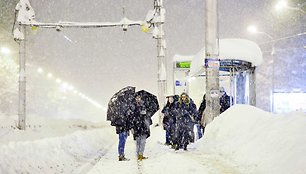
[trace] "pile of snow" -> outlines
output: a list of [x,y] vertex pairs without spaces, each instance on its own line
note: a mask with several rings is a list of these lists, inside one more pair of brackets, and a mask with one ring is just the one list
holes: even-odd
[[199,151],[209,151],[215,153],[219,153],[228,156],[239,163],[252,166],[259,171],[254,171],[251,173],[270,174],[275,173],[279,174],[283,173],[285,174],[290,173],[299,174],[306,173],[306,135],[306,114],[301,112],[296,112],[285,115],[276,115],[266,112],[254,107],[245,105],[235,105],[215,119],[212,123],[207,126],[204,139],[199,142]]
[[17,122],[18,120],[16,116],[7,116],[0,113],[0,173],[14,174],[15,173],[60,173],[80,173],[90,167],[102,156],[104,155],[111,145],[112,145],[116,142],[108,137],[113,134],[113,130],[104,123],[94,123],[81,120],[72,120],[54,119],[34,116],[32,115],[27,117],[27,123],[25,132],[16,128]]
[[111,130],[107,129],[103,131],[96,130],[84,131],[79,131],[62,137],[48,138],[38,140],[30,141],[9,142],[9,143],[0,145],[0,173],[5,173],[9,174],[18,173],[37,173],[35,174],[44,173],[79,173],[89,167],[89,164],[94,163],[103,155],[114,142],[109,140],[107,134],[112,134]]
[[105,122],[98,122],[98,123],[81,120],[73,119],[74,120],[48,118],[31,115],[26,116],[26,131],[24,131],[17,129],[18,121],[18,116],[7,116],[0,113],[0,143],[4,142],[5,143],[11,141],[26,141],[45,138],[48,137],[54,137],[63,136],[74,132],[80,130],[87,130],[91,129],[100,128],[105,126],[108,124]]

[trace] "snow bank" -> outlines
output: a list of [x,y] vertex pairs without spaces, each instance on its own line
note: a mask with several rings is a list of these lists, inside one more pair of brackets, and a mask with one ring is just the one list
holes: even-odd
[[[0,145],[0,173],[45,173],[46,171],[49,173],[81,173],[82,169],[86,171],[90,163],[95,163],[109,148],[114,142],[109,139],[109,136],[114,134],[112,129],[104,129],[102,130],[79,131],[72,134],[61,137],[52,138],[48,138],[32,141],[27,141],[11,142],[7,144]],[[86,161],[88,165],[83,166]]]
[[17,116],[7,116],[0,113],[0,123],[1,121],[0,130],[0,143],[7,143],[11,141],[28,141],[33,140],[50,137],[54,137],[66,135],[80,130],[86,130],[99,128],[104,127],[108,125],[105,121],[97,123],[89,122],[83,120],[71,119],[70,120],[64,119],[60,119],[46,118],[32,115],[28,115],[27,118],[26,131],[23,131],[16,128],[18,120]]
[[192,60],[194,56],[195,55],[185,55],[175,54],[173,57],[173,62],[179,61],[177,62],[188,61],[192,61]]
[[37,174],[44,173],[81,173],[88,170],[102,156],[107,152],[111,146],[115,143],[116,139],[110,137],[114,137],[114,129],[105,122],[99,123],[87,122],[83,120],[72,120],[54,119],[29,115],[27,118],[27,126],[25,132],[16,128],[16,124],[18,120],[17,116],[8,116],[0,113],[0,174],[31,173]]
[[235,105],[215,119],[212,123],[207,126],[204,139],[199,142],[199,151],[209,151],[215,153],[221,153],[242,164],[253,166],[258,170],[257,172],[253,171],[252,173],[270,174],[274,173],[281,174],[286,174],[291,173],[298,174],[302,174],[306,173],[306,145],[306,114],[297,112],[285,115],[274,115],[251,106],[245,105]]

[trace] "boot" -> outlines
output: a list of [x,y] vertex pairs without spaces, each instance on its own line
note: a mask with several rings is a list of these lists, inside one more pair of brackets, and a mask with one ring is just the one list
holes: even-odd
[[119,157],[119,161],[129,161],[129,159],[127,157],[126,159],[124,155],[120,155]]
[[143,159],[147,159],[149,158],[142,155],[138,155],[138,156],[137,160],[140,161],[142,161]]
[[169,142],[166,142],[164,145],[168,146],[171,145]]
[[176,144],[172,144],[171,148],[174,149],[176,149],[177,145]]
[[184,144],[183,148],[184,146],[184,151],[187,151],[187,148],[188,144]]

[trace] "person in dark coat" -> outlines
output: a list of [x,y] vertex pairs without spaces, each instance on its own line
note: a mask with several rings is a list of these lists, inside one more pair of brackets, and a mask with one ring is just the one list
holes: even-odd
[[[231,106],[231,104],[230,100],[232,100],[232,98],[226,94],[226,93],[224,89],[224,87],[220,87],[220,114],[224,112],[226,110]],[[203,99],[200,105],[199,109],[198,113],[199,111],[199,116],[200,120],[202,119],[204,110],[205,110],[206,106],[206,94],[204,94]],[[205,129],[206,128],[201,125],[200,129],[203,130],[202,133],[203,135],[204,133]]]
[[174,95],[170,96],[167,96],[167,102],[165,106],[161,111],[164,115],[162,122],[163,122],[163,127],[166,132],[166,140],[165,145],[172,145],[176,144],[175,141],[175,126],[176,122],[175,111],[175,102],[179,101],[178,100],[178,95]]
[[202,138],[203,134],[204,136],[205,127],[201,124],[202,116],[203,118],[203,113],[206,107],[206,94],[204,94],[203,98],[198,111],[198,117],[196,121],[197,121],[198,125],[197,124],[198,137],[199,139]]
[[141,98],[139,95],[135,97],[136,102],[135,109],[133,115],[132,121],[133,127],[133,131],[132,129],[134,140],[136,140],[136,147],[137,159],[140,160],[146,159],[148,158],[143,156],[143,155],[145,148],[146,140],[150,135],[150,126],[152,123],[151,116],[149,112],[146,108],[142,99]]
[[221,106],[220,110],[220,114],[227,110],[231,105],[231,97],[228,95],[227,94],[222,86],[221,88],[220,86],[220,96],[221,94],[220,101],[220,106]]
[[[129,159],[125,157],[125,152],[124,154],[125,148],[126,140],[129,135],[129,131],[132,127],[131,118],[131,113],[132,113],[129,106],[128,105],[124,105],[119,111],[119,113],[120,117],[118,117],[114,120],[112,120],[111,125],[116,127],[116,134],[120,135],[119,136],[118,151],[119,157],[119,161],[129,161]],[[123,100],[125,100],[124,98]]]
[[182,93],[180,96],[179,100],[176,104],[176,126],[177,130],[176,133],[177,145],[175,149],[176,150],[180,150],[178,149],[182,148],[187,151],[187,147],[189,143],[193,141],[193,127],[195,123],[195,118],[198,114],[196,106],[186,93]]

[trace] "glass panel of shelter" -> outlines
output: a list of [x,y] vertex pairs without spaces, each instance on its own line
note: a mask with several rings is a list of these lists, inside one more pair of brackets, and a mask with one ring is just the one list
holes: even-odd
[[[236,104],[249,104],[254,105],[256,104],[255,83],[255,74],[254,76],[255,69],[250,62],[240,60],[228,59],[224,59],[220,61],[220,87],[223,86],[228,95],[232,97],[231,105]],[[179,95],[182,91],[187,92],[190,96],[190,97],[194,99],[197,105],[199,105],[202,99],[205,92],[205,74],[198,75],[195,80],[186,79],[188,78],[189,67],[179,68],[176,66],[174,66],[174,73],[173,77],[174,81],[174,92]],[[179,84],[178,81],[183,81],[185,85]],[[176,65],[178,65],[176,61]]]

